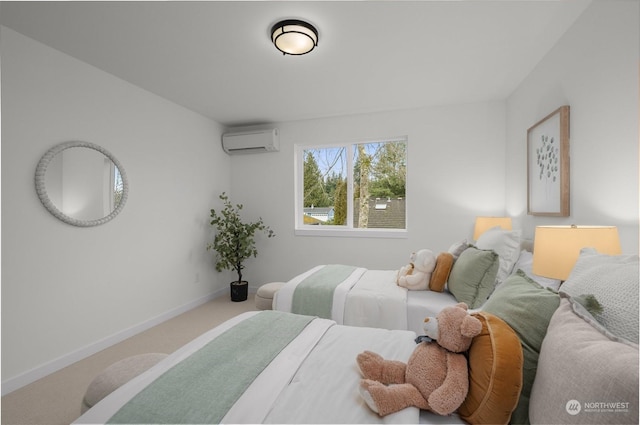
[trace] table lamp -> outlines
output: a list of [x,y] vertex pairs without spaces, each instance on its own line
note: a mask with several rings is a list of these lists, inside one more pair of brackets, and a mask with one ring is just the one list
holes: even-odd
[[487,230],[491,228],[497,227],[501,227],[503,229],[508,230],[512,230],[512,222],[510,217],[493,217],[480,216],[476,217],[473,240],[478,240],[479,236]]
[[602,254],[615,255],[620,254],[621,250],[617,227],[613,226],[586,226],[567,225],[563,226],[537,226],[535,231],[532,270],[534,274],[563,281],[567,279],[577,260],[581,249],[587,247],[593,248]]

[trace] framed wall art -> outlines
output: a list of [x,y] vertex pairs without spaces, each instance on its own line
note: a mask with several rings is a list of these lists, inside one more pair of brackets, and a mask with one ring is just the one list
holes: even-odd
[[570,190],[569,171],[569,125],[570,107],[566,105],[559,108],[528,129],[527,136],[528,214],[542,216],[557,216],[564,217],[569,216],[570,208],[569,194]]

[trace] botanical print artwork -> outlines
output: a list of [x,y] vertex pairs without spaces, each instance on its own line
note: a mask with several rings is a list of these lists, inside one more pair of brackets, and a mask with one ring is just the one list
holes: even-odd
[[558,184],[558,172],[559,168],[558,159],[560,155],[560,149],[556,138],[547,134],[542,134],[539,141],[540,143],[536,149],[536,155],[537,167],[536,171],[539,171],[538,178],[541,186],[540,191],[540,199],[544,200],[544,204],[551,203],[548,205],[553,205],[553,200],[559,200],[559,191],[560,187]]
[[545,184],[545,195],[548,199],[548,193],[549,185],[553,185],[558,180],[559,162],[559,147],[557,142],[553,136],[542,134],[540,138],[540,143],[536,149],[537,169],[539,173],[538,177],[541,182]]
[[528,213],[534,215],[569,216],[569,106],[563,106],[530,128],[527,133],[528,183]]
[[532,171],[530,169],[530,197],[531,209],[538,211],[554,211],[559,210],[560,196],[559,170],[560,147],[558,142],[559,136],[557,129],[559,126],[559,115],[556,115],[543,123],[533,130],[531,137],[530,158],[536,160]]

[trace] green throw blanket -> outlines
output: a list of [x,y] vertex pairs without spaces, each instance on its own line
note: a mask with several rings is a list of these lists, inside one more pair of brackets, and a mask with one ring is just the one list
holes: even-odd
[[321,317],[327,319],[332,319],[332,312],[334,292],[338,285],[353,273],[356,267],[343,265],[326,265],[307,277],[296,286],[293,296],[292,307],[292,313]]
[[263,311],[241,322],[223,333],[193,354],[167,371],[134,397],[109,419],[108,423],[135,423],[208,424],[219,423],[236,401],[262,371],[314,318],[273,311]]

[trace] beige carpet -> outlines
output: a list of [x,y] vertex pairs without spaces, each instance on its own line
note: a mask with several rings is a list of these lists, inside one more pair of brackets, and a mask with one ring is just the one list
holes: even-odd
[[67,425],[79,417],[83,395],[92,379],[105,368],[119,360],[132,355],[151,352],[170,353],[201,334],[229,318],[247,311],[255,310],[254,294],[249,294],[248,300],[243,302],[231,302],[227,296],[218,298],[104,350],[37,381],[4,396],[1,400],[1,423],[8,425],[24,424]]

